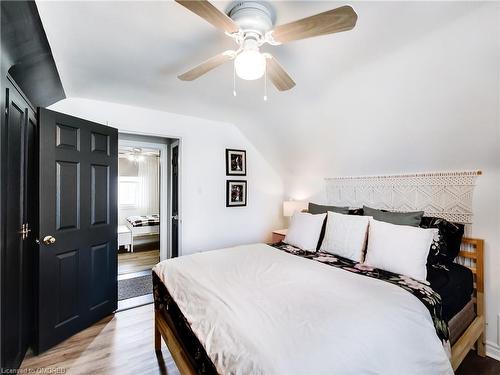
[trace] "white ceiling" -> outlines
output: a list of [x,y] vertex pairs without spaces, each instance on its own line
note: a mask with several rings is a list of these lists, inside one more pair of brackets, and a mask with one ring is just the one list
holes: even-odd
[[[371,81],[370,87],[363,87],[363,80],[347,80],[353,73],[360,74],[377,62],[388,58],[446,27],[465,15],[478,9],[482,4],[464,3],[350,2],[359,15],[358,24],[354,30],[337,34],[294,42],[281,46],[267,46],[296,81],[297,87],[287,92],[280,93],[272,87],[267,102],[263,102],[263,81],[237,81],[237,97],[232,96],[232,64],[226,64],[194,82],[181,82],[175,77],[188,68],[222,51],[234,47],[232,40],[203,20],[174,2],[138,2],[92,1],[44,2],[36,1],[67,96],[88,98],[151,108],[233,123],[238,126],[261,151],[278,166],[292,172],[297,158],[290,150],[312,141],[310,153],[314,152],[314,140],[332,140],[347,114],[339,114],[345,100],[356,101],[356,91],[371,92],[375,97],[377,88],[383,81]],[[277,25],[340,6],[346,2],[285,1],[272,3],[277,13]],[[213,2],[220,9],[226,9],[230,2]],[[349,91],[344,98],[341,88]],[[325,127],[331,127],[331,132],[324,133]],[[414,62],[408,62],[409,69]]]

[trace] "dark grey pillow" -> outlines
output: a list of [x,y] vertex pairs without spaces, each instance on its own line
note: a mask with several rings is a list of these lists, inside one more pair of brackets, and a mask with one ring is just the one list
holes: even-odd
[[349,212],[349,207],[342,207],[332,206],[320,205],[312,203],[309,203],[308,208],[308,212],[312,214],[319,214],[326,213],[329,211],[341,214],[348,214]]
[[424,212],[425,211],[409,212],[393,212],[371,208],[363,205],[363,216],[372,216],[376,220],[394,224],[399,225],[405,225],[417,227],[420,225]]
[[352,208],[350,209],[349,210],[349,215],[363,216],[363,208]]

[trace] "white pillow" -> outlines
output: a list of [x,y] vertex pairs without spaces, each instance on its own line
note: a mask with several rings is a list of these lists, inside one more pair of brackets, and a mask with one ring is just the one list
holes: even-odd
[[368,228],[371,217],[367,216],[360,216],[334,213],[329,211],[327,214],[327,221],[325,233],[320,250],[335,254],[352,260],[358,262],[363,262],[363,253],[365,248]]
[[307,213],[295,212],[292,217],[290,225],[285,238],[283,242],[307,251],[316,251],[322,227],[326,214],[319,214],[315,215]]
[[424,229],[416,227],[391,224],[370,219],[367,250],[365,264],[399,274],[405,275],[421,281],[426,281],[426,277],[427,271],[426,266],[428,253],[436,231],[435,229]]

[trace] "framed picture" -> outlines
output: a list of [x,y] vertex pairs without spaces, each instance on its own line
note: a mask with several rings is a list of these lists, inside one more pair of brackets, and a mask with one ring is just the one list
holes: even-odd
[[226,149],[226,175],[231,176],[246,176],[246,151],[244,150]]
[[246,206],[247,202],[247,181],[243,180],[227,180],[226,185],[226,207]]

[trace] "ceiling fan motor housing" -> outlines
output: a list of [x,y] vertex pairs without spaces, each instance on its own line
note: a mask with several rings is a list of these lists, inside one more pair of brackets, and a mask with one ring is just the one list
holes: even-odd
[[262,37],[270,30],[274,27],[275,15],[273,10],[270,5],[264,2],[252,1],[238,1],[232,5],[228,12],[228,16],[240,27],[244,34],[258,34]]

